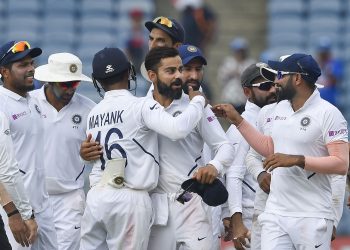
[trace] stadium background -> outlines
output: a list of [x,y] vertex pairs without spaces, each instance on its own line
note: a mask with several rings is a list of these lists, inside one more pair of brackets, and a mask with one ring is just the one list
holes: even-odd
[[[206,51],[209,63],[205,73],[206,79],[212,92],[214,103],[219,102],[220,88],[217,79],[217,72],[224,57],[231,53],[229,46],[230,41],[236,37],[245,37],[249,43],[251,56],[256,59],[276,59],[281,55],[299,52],[310,53],[314,55],[318,38],[325,35],[331,38],[333,46],[333,54],[345,63],[345,74],[344,79],[339,85],[338,105],[346,118],[350,122],[350,85],[347,81],[350,77],[350,0],[230,0],[220,0],[212,1],[206,0],[217,16],[218,28],[214,39]],[[70,52],[79,56],[83,62],[84,73],[91,75],[91,63],[94,53],[106,46],[116,46],[124,49],[131,28],[129,12],[136,7],[144,12],[143,21],[150,20],[159,15],[179,18],[180,13],[174,9],[173,1],[167,0],[0,0],[0,44],[13,40],[27,40],[34,46],[40,46],[44,51],[37,61],[38,66],[47,62],[48,55],[58,52]],[[348,208],[344,207],[344,212],[338,231],[339,237],[333,245],[334,249],[350,250],[350,213]],[[78,91],[96,101],[100,100],[92,85],[83,82]],[[146,40],[149,33],[144,28]]]

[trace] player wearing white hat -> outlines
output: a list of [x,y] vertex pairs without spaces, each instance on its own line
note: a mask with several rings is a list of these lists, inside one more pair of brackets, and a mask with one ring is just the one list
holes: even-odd
[[[203,96],[197,96],[200,92],[191,92],[191,103],[183,114],[175,117],[169,115],[160,104],[149,97],[139,98],[132,96],[128,89],[129,81],[135,79],[133,68],[123,52],[116,48],[106,48],[95,54],[93,61],[93,75],[96,86],[99,82],[105,91],[104,99],[92,109],[88,117],[87,134],[92,134],[92,138],[103,145],[103,153],[94,163],[90,178],[91,188],[87,196],[87,204],[81,224],[82,236],[80,249],[84,250],[109,249],[147,249],[152,218],[152,211],[151,202],[148,192],[157,186],[159,171],[158,140],[157,132],[174,140],[187,136],[196,125],[201,118],[205,102]],[[176,49],[172,48],[165,48],[164,60],[155,63],[159,73],[165,78],[164,85],[171,85],[175,89],[181,89],[181,60]]]
[[51,204],[49,200],[45,184],[45,174],[43,156],[44,152],[43,133],[43,124],[41,110],[38,101],[27,92],[33,89],[34,63],[33,58],[39,56],[42,52],[40,48],[30,48],[29,42],[23,41],[18,42],[12,41],[2,46],[0,50],[0,72],[2,76],[3,85],[0,89],[0,110],[4,112],[9,119],[11,136],[14,144],[15,154],[19,169],[22,175],[27,194],[38,224],[38,237],[31,247],[31,249],[57,249],[57,238],[53,220],[53,212]]
[[84,179],[83,171],[85,167],[79,155],[80,146],[82,142],[86,137],[86,123],[88,114],[95,104],[93,101],[75,92],[81,81],[93,82],[90,78],[86,76],[82,73],[82,61],[76,56],[69,53],[57,53],[49,56],[47,64],[37,67],[33,78],[46,83],[39,89],[30,93],[38,99],[44,124],[43,137],[44,135],[44,159],[46,174],[46,185],[54,211],[54,221],[58,239],[58,250],[72,250],[79,249],[80,237],[80,225],[85,206]]

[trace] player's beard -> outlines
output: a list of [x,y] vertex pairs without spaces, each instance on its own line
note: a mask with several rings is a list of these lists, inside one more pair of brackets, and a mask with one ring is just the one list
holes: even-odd
[[282,101],[283,100],[290,100],[295,96],[296,92],[293,86],[292,77],[289,77],[289,78],[285,85],[283,86],[279,85],[277,92],[278,93],[277,96],[278,102]]
[[199,81],[194,79],[190,79],[184,82],[182,87],[185,94],[188,94],[188,88],[190,85],[191,82],[191,85],[194,91],[195,91],[199,90],[202,81]]
[[265,97],[260,96],[256,95],[254,91],[252,91],[251,101],[256,105],[261,108],[266,105],[276,102],[276,94],[272,93],[269,95]]
[[169,86],[158,78],[157,84],[158,92],[163,96],[173,99],[180,99],[182,94],[182,88],[179,88],[173,89],[172,86],[177,86],[182,85],[182,80],[179,78],[178,77],[175,81],[171,82]]

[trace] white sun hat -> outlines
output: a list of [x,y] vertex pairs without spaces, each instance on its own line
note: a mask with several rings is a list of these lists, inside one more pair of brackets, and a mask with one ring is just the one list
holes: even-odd
[[92,82],[91,78],[90,78],[82,73],[82,63],[80,59],[76,56],[70,53],[57,53],[49,56],[48,60],[48,64],[43,65],[36,68],[35,71],[34,78],[40,81],[47,82],[59,82],[80,81],[85,81]]

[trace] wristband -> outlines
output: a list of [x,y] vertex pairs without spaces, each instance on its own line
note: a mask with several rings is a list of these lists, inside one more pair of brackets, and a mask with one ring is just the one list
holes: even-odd
[[16,208],[15,210],[7,214],[8,217],[10,217],[16,214],[19,214],[19,212]]

